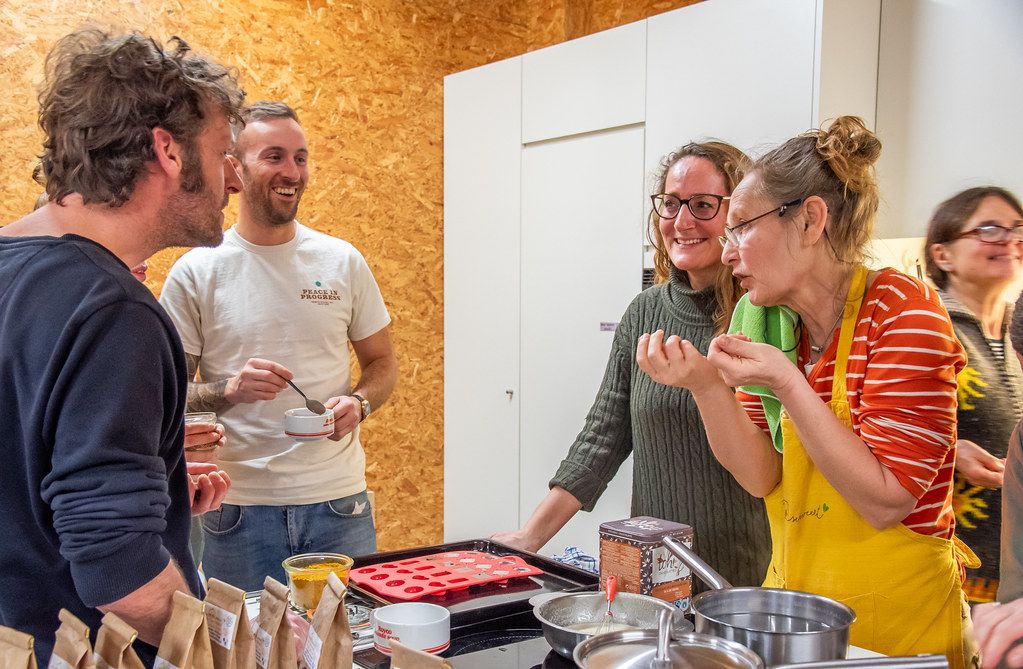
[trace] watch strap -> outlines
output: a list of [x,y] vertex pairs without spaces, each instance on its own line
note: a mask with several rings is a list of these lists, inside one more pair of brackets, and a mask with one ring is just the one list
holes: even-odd
[[361,408],[362,416],[361,420],[365,420],[369,416],[371,412],[371,406],[368,400],[364,397],[356,393],[352,393],[352,397],[356,398],[360,402]]

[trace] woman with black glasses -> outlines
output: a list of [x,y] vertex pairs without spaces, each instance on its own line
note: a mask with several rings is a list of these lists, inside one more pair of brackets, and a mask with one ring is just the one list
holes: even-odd
[[754,585],[762,581],[770,554],[770,539],[762,503],[746,493],[713,457],[691,392],[658,384],[639,371],[634,358],[639,335],[657,328],[687,339],[705,353],[713,335],[725,331],[740,290],[720,258],[719,236],[724,228],[731,191],[742,177],[749,161],[741,151],[723,142],[691,143],[666,156],[656,177],[650,224],[651,243],[655,246],[655,266],[661,282],[637,296],[622,317],[616,331],[603,382],[582,429],[550,483],[551,490],[520,530],[494,535],[495,540],[536,552],[581,509],[590,511],[629,453],[634,454],[632,516],[651,516],[693,526],[696,550],[735,585]]
[[658,382],[691,388],[715,455],[749,493],[764,498],[772,536],[772,558],[764,585],[818,593],[844,602],[857,612],[849,642],[888,655],[945,653],[954,669],[968,667],[977,658],[961,587],[960,564],[974,564],[975,557],[955,538],[950,486],[955,456],[956,376],[966,359],[936,292],[917,279],[891,269],[868,271],[862,263],[880,201],[873,166],[880,154],[880,140],[856,117],[839,117],[828,129],[801,134],[759,158],[732,194],[722,257],[747,292],[736,307],[730,334],[715,337],[706,356],[682,339],[659,332],[641,337],[636,352],[639,366]]
[[958,436],[953,505],[957,522],[957,533],[981,558],[981,567],[968,570],[964,587],[968,600],[975,603],[994,601],[998,593],[1002,482],[1009,437],[1023,412],[1023,392],[1020,365],[1010,346],[1008,328],[1013,309],[1005,300],[1006,290],[1023,276],[1023,209],[1016,197],[1004,189],[990,186],[967,189],[940,204],[927,229],[927,273],[937,286],[952,319],[955,332],[968,354],[968,366],[959,374]]

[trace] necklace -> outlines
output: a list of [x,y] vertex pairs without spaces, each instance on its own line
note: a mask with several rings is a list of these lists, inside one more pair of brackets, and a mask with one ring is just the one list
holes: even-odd
[[810,334],[809,328],[807,328],[807,336],[810,346],[811,351],[815,354],[820,355],[824,349],[824,347],[830,340],[831,336],[840,323],[846,307],[843,306],[838,315],[832,327],[826,334],[823,344],[819,345],[815,344]]

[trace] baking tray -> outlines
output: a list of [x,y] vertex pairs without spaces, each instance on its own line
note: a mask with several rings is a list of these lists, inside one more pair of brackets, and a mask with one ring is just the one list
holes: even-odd
[[[490,583],[472,586],[466,589],[438,595],[425,596],[417,601],[439,604],[450,611],[452,628],[487,619],[497,618],[533,610],[528,600],[533,596],[546,593],[594,591],[598,589],[599,579],[597,575],[534,553],[519,550],[488,539],[476,539],[374,554],[354,558],[354,568],[400,561],[447,551],[474,551],[502,556],[518,556],[528,564],[541,569],[543,573],[509,580],[503,583]],[[394,604],[403,600],[377,596]]]

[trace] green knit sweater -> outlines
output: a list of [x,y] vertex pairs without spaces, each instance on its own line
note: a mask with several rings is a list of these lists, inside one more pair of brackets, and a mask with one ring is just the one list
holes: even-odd
[[[713,334],[714,290],[693,291],[681,272],[674,272],[670,280],[644,291],[633,300],[617,326],[604,378],[585,424],[549,485],[562,487],[578,499],[589,512],[630,452],[635,454],[631,516],[647,515],[693,526],[696,552],[734,585],[761,585],[769,561],[771,543],[763,502],[746,493],[712,455],[696,403],[688,390],[657,384],[641,371],[634,360],[638,336],[661,329],[689,340],[705,355]],[[698,579],[694,579],[697,592],[703,589]]]

